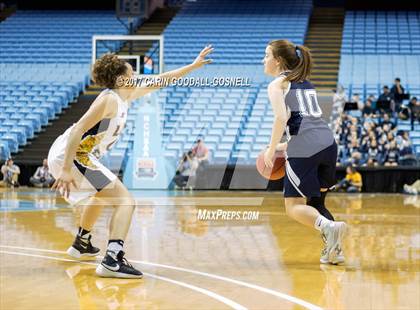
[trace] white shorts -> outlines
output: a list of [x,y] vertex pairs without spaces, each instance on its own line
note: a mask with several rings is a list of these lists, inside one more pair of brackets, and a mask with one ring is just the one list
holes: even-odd
[[[90,154],[74,160],[72,165],[71,172],[77,186],[77,189],[71,184],[69,197],[63,197],[70,205],[75,205],[86,199],[91,197],[116,180],[117,176],[115,175],[107,168],[95,157]],[[64,156],[66,144],[65,137],[60,135],[55,141],[49,150],[48,159],[49,170],[55,179],[59,178],[64,161]]]

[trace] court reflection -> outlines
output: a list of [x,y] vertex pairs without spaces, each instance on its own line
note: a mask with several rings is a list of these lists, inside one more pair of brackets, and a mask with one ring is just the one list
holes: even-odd
[[154,308],[147,296],[147,291],[145,287],[144,281],[136,281],[124,279],[113,279],[99,278],[94,275],[95,266],[90,266],[79,264],[68,267],[65,271],[67,275],[72,281],[78,298],[79,304],[81,310],[101,309],[152,309]]

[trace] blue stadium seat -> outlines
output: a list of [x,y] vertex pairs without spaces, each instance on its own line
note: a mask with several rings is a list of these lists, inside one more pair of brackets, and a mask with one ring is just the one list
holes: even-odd
[[5,140],[0,140],[0,160],[5,160],[11,157],[11,151],[10,153],[9,143]]
[[18,151],[18,138],[16,134],[12,133],[7,133],[2,135],[1,140],[6,142],[8,143],[8,147],[10,151],[10,152],[15,153]]

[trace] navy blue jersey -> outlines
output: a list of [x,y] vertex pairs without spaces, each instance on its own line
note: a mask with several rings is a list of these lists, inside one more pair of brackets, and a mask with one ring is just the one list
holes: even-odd
[[333,133],[326,123],[322,118],[322,111],[318,103],[316,91],[311,83],[306,80],[302,82],[291,82],[289,85],[290,87],[286,94],[285,99],[286,108],[291,113],[287,123],[286,133],[288,137],[288,144],[287,151],[288,157],[309,157],[332,145],[334,141]]

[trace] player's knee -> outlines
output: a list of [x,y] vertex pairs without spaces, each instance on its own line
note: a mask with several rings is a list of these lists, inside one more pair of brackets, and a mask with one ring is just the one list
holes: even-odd
[[115,200],[114,199],[113,206],[118,207],[130,209],[134,209],[136,202],[134,198],[130,196],[126,196],[128,197],[120,197]]

